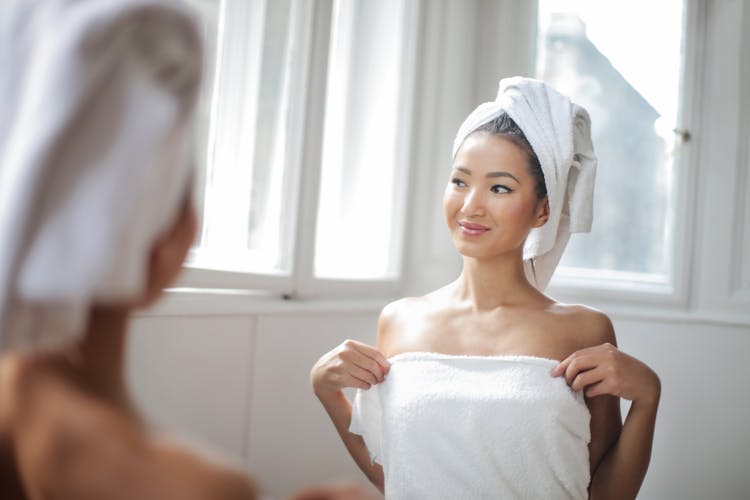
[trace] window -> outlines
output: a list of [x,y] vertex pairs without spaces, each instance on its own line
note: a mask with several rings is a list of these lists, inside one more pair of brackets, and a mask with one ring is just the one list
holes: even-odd
[[412,63],[402,49],[408,42],[406,2],[356,1],[341,0],[335,3],[329,55],[321,184],[319,198],[315,252],[315,275],[323,278],[366,279],[397,276],[401,244],[399,228],[403,210],[404,189],[407,179],[403,153],[407,137],[408,109],[402,77]]
[[407,0],[374,0],[319,2],[304,0],[191,0],[199,8],[205,22],[209,65],[200,115],[207,142],[196,146],[204,162],[199,188],[203,223],[199,241],[192,250],[184,285],[273,290],[288,294],[334,286],[336,282],[360,282],[360,290],[370,289],[375,282],[394,283],[399,280],[406,184],[410,106],[416,38],[416,4]]
[[[195,156],[198,167],[196,174],[196,185],[203,186],[205,181],[205,170],[202,166],[207,154],[211,108],[211,98],[213,94],[214,80],[211,75],[215,75],[219,20],[220,7],[220,0],[187,0],[187,3],[193,7],[197,13],[201,26],[204,43],[204,79],[196,112],[195,129],[194,133],[195,139]],[[196,196],[194,201],[200,213],[203,208],[203,196]]]
[[679,0],[656,2],[641,0],[614,4],[592,0],[539,0],[539,35],[537,57],[537,75],[588,109],[591,115],[594,144],[599,161],[594,205],[595,217],[591,234],[573,236],[563,258],[560,271],[561,275],[670,286],[673,280],[676,233],[676,194],[679,144],[680,100],[683,53],[683,2]]

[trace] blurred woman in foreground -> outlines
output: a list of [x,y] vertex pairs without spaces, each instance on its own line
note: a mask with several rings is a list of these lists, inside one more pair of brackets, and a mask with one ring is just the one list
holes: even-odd
[[[190,143],[191,121],[201,80],[202,44],[194,20],[181,2],[169,0],[2,0],[0,12],[0,126],[0,349],[4,354],[0,361],[0,499],[247,499],[259,496],[253,483],[241,470],[183,447],[152,431],[134,406],[124,380],[124,355],[129,319],[134,310],[153,304],[178,275],[196,232],[196,215],[192,201]],[[306,498],[356,498],[360,490],[347,486],[304,493]]]

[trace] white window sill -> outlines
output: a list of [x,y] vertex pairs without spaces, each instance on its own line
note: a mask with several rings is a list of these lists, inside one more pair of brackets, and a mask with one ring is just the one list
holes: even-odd
[[393,297],[344,299],[336,298],[323,298],[306,299],[292,298],[286,299],[279,295],[262,292],[212,289],[169,289],[154,307],[138,312],[136,316],[145,317],[176,316],[269,315],[285,315],[321,313],[367,312],[378,313]]
[[[226,290],[170,289],[156,306],[138,313],[139,317],[194,316],[287,315],[310,314],[367,313],[377,314],[385,305],[397,297],[391,296],[346,299],[342,298],[287,299],[267,293]],[[586,301],[586,305],[602,310],[614,320],[629,320],[662,323],[686,323],[710,326],[750,327],[750,315],[717,310],[693,310],[660,304],[615,304],[592,300]]]

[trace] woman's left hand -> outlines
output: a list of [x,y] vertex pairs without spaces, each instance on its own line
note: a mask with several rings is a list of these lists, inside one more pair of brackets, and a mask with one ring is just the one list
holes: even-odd
[[552,376],[559,376],[564,375],[571,388],[576,391],[583,389],[586,397],[593,397],[605,394],[609,394],[636,402],[650,403],[656,405],[660,395],[660,382],[658,376],[646,364],[635,358],[626,354],[610,343],[606,343],[574,352],[553,369]]

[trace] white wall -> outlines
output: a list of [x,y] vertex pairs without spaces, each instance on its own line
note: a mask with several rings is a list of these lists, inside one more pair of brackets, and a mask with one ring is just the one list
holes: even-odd
[[327,416],[310,389],[309,372],[314,362],[324,353],[348,338],[374,344],[377,311],[375,306],[370,312],[312,312],[246,316],[155,316],[138,318],[134,323],[130,339],[129,360],[129,380],[137,400],[154,423],[164,426],[213,452],[217,452],[248,468],[270,492],[276,495],[288,494],[302,487],[325,479],[348,478],[367,483],[347,454]]
[[750,392],[747,387],[750,376],[750,365],[746,362],[750,349],[750,327],[719,326],[688,321],[644,321],[614,318],[620,348],[648,363],[660,376],[662,383],[662,396],[658,417],[651,465],[639,498],[646,499],[695,499],[736,500],[750,497],[750,430]]
[[[311,391],[308,379],[309,369],[319,356],[348,337],[373,343],[377,314],[376,307],[371,312],[281,313],[263,316],[228,316],[142,317],[135,322],[130,351],[130,381],[143,408],[156,421],[196,438],[247,466],[272,493],[282,496],[306,484],[324,479],[348,477],[364,482]],[[746,388],[750,377],[750,326],[723,326],[677,320],[647,321],[613,317],[621,348],[647,362],[661,377],[663,389],[651,466],[639,499],[746,499],[750,490],[750,431],[750,391]]]
[[[685,236],[686,256],[684,302],[669,305],[631,304],[626,310],[615,301],[593,303],[612,315],[621,347],[650,364],[662,378],[663,390],[651,467],[639,499],[750,499],[750,362],[750,158],[747,145],[750,135],[750,7],[739,0],[693,1],[701,13],[700,66],[691,84],[695,89],[692,151],[697,175],[692,189],[686,193],[690,231]],[[284,495],[307,483],[335,477],[361,478],[309,389],[308,370],[320,355],[348,337],[372,343],[378,309],[389,299],[376,297],[369,303],[242,302],[234,298],[189,299],[188,306],[173,296],[163,306],[135,320],[131,339],[130,380],[139,401],[152,419],[201,440],[252,469],[273,494]],[[438,204],[445,179],[434,171],[446,162],[455,129],[474,104],[494,94],[494,73],[524,71],[518,57],[487,52],[489,18],[511,11],[520,22],[500,24],[522,30],[514,35],[501,30],[497,36],[523,37],[530,26],[521,0],[455,2],[436,0],[424,4],[415,110],[411,212],[404,293],[418,293],[453,278],[459,266],[444,231]],[[565,301],[577,298],[560,294]]]

